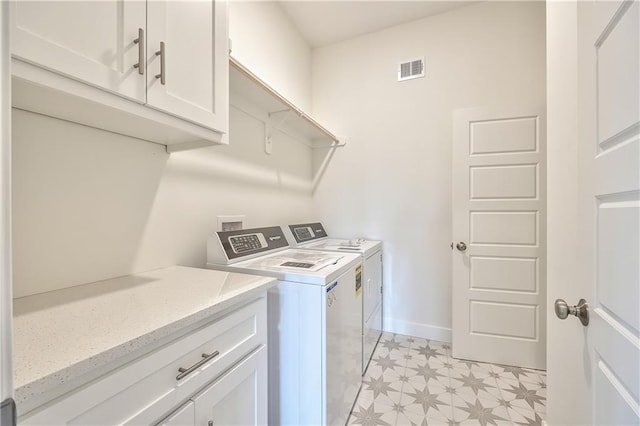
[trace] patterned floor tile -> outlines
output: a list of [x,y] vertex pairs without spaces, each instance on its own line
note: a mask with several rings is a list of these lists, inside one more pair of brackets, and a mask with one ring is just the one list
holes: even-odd
[[446,426],[453,425],[456,423],[452,420],[447,420],[437,419],[429,417],[419,414],[411,412],[407,412],[405,413],[399,413],[396,422],[396,426]]
[[516,407],[528,408],[534,411],[544,410],[544,407],[546,402],[546,398],[540,394],[530,385],[524,382],[520,382],[517,387],[512,385],[507,388],[503,388],[501,389],[504,399],[511,402]]
[[363,386],[348,423],[350,425],[392,426],[465,425],[497,426],[502,425],[541,425],[546,413],[546,372],[538,370],[457,359],[451,357],[451,344],[420,338],[384,332],[363,380]]
[[359,399],[353,409],[348,422],[349,425],[380,426],[394,426],[397,418],[397,412],[391,407],[371,401]]
[[403,382],[399,380],[388,380],[383,376],[364,378],[359,398],[369,401],[375,401],[380,404],[392,406],[400,402],[402,393]]

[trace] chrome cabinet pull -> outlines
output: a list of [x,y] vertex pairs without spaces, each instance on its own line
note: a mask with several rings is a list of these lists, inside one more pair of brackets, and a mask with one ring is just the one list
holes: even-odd
[[160,74],[155,75],[155,79],[160,79],[161,85],[165,85],[166,80],[165,61],[166,56],[165,49],[165,44],[164,42],[160,42],[160,50],[156,52],[155,53],[156,56],[160,56]]
[[134,44],[138,44],[138,63],[134,64],[134,68],[137,68],[140,75],[144,75],[145,69],[144,47],[145,43],[144,38],[144,31],[141,27],[138,30],[138,38],[134,40]]
[[182,379],[206,363],[214,358],[219,355],[219,351],[216,351],[211,354],[204,353],[201,355],[203,359],[202,359],[195,364],[188,368],[179,368],[178,370],[180,374],[176,375],[176,380],[180,380]]

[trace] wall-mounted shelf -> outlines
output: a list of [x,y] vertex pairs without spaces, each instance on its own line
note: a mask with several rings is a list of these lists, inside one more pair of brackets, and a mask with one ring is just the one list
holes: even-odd
[[286,129],[310,142],[313,147],[340,147],[346,145],[340,139],[254,74],[235,59],[230,56],[229,63],[229,76],[230,92],[235,93],[247,100],[251,101],[254,105],[267,113],[269,118],[267,137],[266,143],[270,144],[270,137],[274,131]]

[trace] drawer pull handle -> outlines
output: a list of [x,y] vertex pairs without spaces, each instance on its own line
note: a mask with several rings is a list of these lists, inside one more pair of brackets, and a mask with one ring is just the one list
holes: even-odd
[[180,374],[176,375],[176,380],[180,380],[182,379],[206,363],[219,355],[219,351],[216,351],[210,354],[203,353],[200,361],[188,368],[179,368],[178,370]]

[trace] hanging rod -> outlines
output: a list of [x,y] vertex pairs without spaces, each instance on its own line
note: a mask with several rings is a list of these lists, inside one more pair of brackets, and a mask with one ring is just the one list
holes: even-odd
[[296,106],[270,86],[254,74],[230,55],[228,64],[240,72],[246,77],[255,83],[268,93],[286,106],[286,108],[290,109],[307,122],[317,129],[334,142],[338,143],[339,141],[338,137],[329,131],[316,121]]

